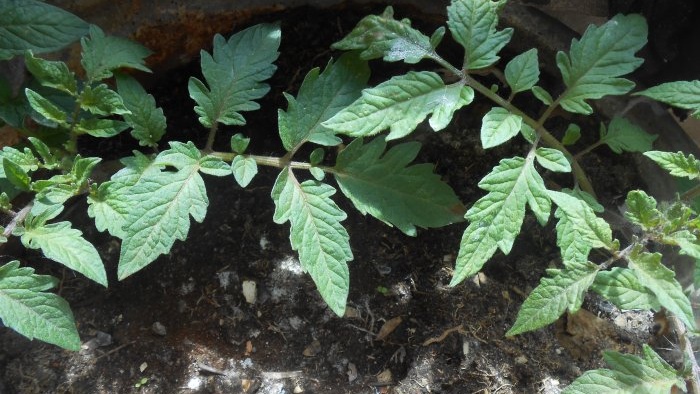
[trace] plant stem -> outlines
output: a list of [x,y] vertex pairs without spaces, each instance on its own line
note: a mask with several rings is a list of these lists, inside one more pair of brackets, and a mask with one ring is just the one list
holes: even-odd
[[600,140],[592,144],[583,150],[574,155],[574,159],[578,160],[581,157],[604,143],[604,142]]
[[2,235],[6,238],[12,235],[12,233],[17,226],[22,224],[24,220],[31,210],[33,205],[33,201],[28,203],[25,207],[15,214],[11,221],[4,230]]
[[218,123],[214,122],[210,128],[206,143],[204,148],[203,149],[204,152],[211,152],[213,147],[218,128]]
[[[295,169],[309,169],[313,167],[310,163],[293,161],[291,161],[285,157],[263,156],[257,155],[243,154],[244,157],[253,159],[259,165],[281,168],[289,167]],[[209,153],[213,156],[220,158],[225,161],[230,162],[239,154],[231,152],[214,152]],[[327,168],[319,167],[325,170]]]
[[700,196],[700,184],[693,187],[681,194],[680,199],[686,201],[690,201],[699,196]]
[[680,348],[684,356],[690,363],[691,369],[690,376],[686,377],[689,388],[689,393],[694,394],[700,394],[700,367],[695,357],[685,324],[676,316],[671,314],[668,318],[671,328],[676,334],[678,338]]

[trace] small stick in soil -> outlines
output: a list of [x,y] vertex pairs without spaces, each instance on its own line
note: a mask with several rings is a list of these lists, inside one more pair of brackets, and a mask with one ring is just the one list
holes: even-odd
[[422,346],[428,346],[435,343],[441,342],[446,339],[447,336],[454,332],[458,332],[461,334],[467,334],[467,333],[466,329],[465,331],[462,324],[458,325],[458,326],[445,330],[440,336],[436,337],[430,338],[423,342]]
[[207,372],[213,374],[225,376],[227,375],[226,372],[213,367],[208,365],[201,362],[197,362],[197,368],[201,369],[200,370],[200,371]]
[[99,359],[110,355],[115,353],[124,348],[135,343],[137,341],[135,340],[130,342],[129,342],[119,346],[97,357],[95,360],[99,360]]
[[290,378],[297,378],[302,376],[302,371],[286,371],[284,372],[262,372],[261,375],[264,378],[274,380]]

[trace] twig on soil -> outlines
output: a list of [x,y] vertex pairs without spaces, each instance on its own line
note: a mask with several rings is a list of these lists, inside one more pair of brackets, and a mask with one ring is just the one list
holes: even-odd
[[208,365],[201,362],[197,362],[196,367],[201,371],[207,372],[213,374],[225,376],[228,374],[226,372],[213,367]]
[[115,353],[126,347],[135,343],[136,343],[136,340],[129,342],[119,346],[95,358],[95,361]]
[[423,342],[422,346],[425,347],[435,343],[441,342],[447,338],[450,334],[454,332],[458,332],[461,334],[468,334],[468,332],[464,329],[462,324],[458,325],[458,326],[445,330],[440,336],[436,337],[430,338]]
[[690,374],[687,379],[690,394],[700,394],[700,368],[694,354],[688,335],[686,326],[678,317],[671,315],[669,320],[672,330],[677,334],[680,349],[683,353],[684,357],[690,364],[691,369]]
[[261,375],[263,378],[268,379],[274,380],[290,378],[297,378],[302,376],[302,371],[299,370],[297,371],[272,372],[262,372]]

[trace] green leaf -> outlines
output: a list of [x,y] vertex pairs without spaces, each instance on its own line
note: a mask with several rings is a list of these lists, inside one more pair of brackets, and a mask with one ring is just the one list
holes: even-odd
[[680,108],[692,111],[692,117],[700,118],[700,81],[696,80],[692,81],[681,81],[665,83],[659,85],[634,94],[638,95],[642,95],[667,104]]
[[56,51],[75,41],[87,32],[87,23],[74,15],[57,7],[39,1],[29,0],[0,0],[0,60],[9,59],[16,55],[21,55],[27,50],[31,50],[37,53],[43,53]]
[[655,295],[648,289],[641,284],[632,270],[625,268],[615,267],[608,271],[601,271],[597,275],[591,289],[613,303],[622,310],[659,310],[660,306]]
[[340,41],[333,44],[332,48],[342,50],[360,50],[360,56],[365,60],[381,58],[388,62],[398,61],[402,60],[410,64],[414,64],[425,58],[434,57],[434,47],[428,37],[411,27],[410,21],[406,19],[399,21],[394,19],[393,8],[389,5],[381,15],[372,15],[364,17],[351,32]]
[[287,111],[279,110],[279,131],[284,147],[289,151],[296,151],[300,145],[308,141],[325,146],[334,146],[339,144],[343,141],[335,135],[335,131],[321,124],[356,100],[365,86],[369,76],[369,68],[366,62],[359,59],[356,53],[351,52],[343,55],[338,61],[329,63],[323,72],[319,74],[319,68],[312,69],[306,76],[296,98],[286,94],[288,105]]
[[289,168],[285,168],[277,178],[271,194],[275,204],[274,222],[281,224],[290,221],[290,237],[292,248],[298,251],[301,265],[311,276],[323,299],[338,316],[344,315],[349,288],[349,270],[347,264],[353,257],[349,242],[349,235],[341,223],[347,216],[330,198],[335,194],[335,189],[329,185],[315,181],[298,182]]
[[506,142],[519,133],[522,123],[522,117],[511,113],[506,109],[499,107],[494,107],[483,118],[481,130],[481,141],[484,149],[488,149],[499,145]]
[[141,146],[157,147],[159,141],[166,132],[166,120],[162,108],[156,107],[156,102],[152,95],[148,94],[140,84],[132,77],[119,74],[116,79],[117,83],[117,89],[125,107],[130,113],[124,115],[124,119],[130,127],[132,127],[131,135],[138,140]]
[[562,139],[562,144],[567,146],[575,144],[581,137],[581,128],[577,125],[572,123],[568,126]]
[[533,48],[513,58],[505,67],[505,76],[512,93],[516,93],[529,90],[539,81],[539,66],[537,49]]
[[51,149],[41,140],[38,138],[31,136],[27,138],[32,145],[34,149],[39,155],[43,161],[43,167],[49,169],[55,168],[58,164],[57,158],[51,153]]
[[325,173],[321,168],[315,167],[311,167],[309,170],[310,174],[318,181],[323,181],[325,177]]
[[593,248],[611,248],[613,243],[612,238],[612,232],[607,222],[603,219],[597,217],[589,204],[583,200],[565,193],[553,191],[547,191],[548,195],[558,207],[554,214],[559,220],[556,227],[557,233],[557,244],[560,248],[564,263],[575,262],[581,263],[587,261],[589,252]]
[[161,152],[152,165],[157,166],[175,167],[178,171],[145,171],[136,184],[128,190],[131,200],[139,202],[130,204],[130,209],[125,219],[123,229],[125,236],[122,243],[118,269],[118,278],[121,280],[145,267],[156,259],[159,255],[169,252],[176,239],[184,240],[189,230],[190,224],[189,216],[201,223],[205,216],[208,205],[208,201],[203,180],[199,174],[199,161],[201,157],[199,151],[193,143],[170,142],[171,149]]
[[554,101],[550,93],[549,93],[543,88],[539,86],[533,86],[531,90],[532,90],[533,95],[538,99],[544,104],[548,106],[553,104]]
[[556,57],[557,63],[567,88],[560,97],[560,104],[566,111],[584,114],[589,114],[594,111],[585,100],[590,99],[598,99],[607,95],[620,95],[629,92],[634,86],[633,82],[619,77],[632,72],[642,64],[643,60],[633,55],[647,43],[647,26],[643,17],[635,14],[625,16],[619,14],[601,26],[589,26],[579,41],[573,38],[569,54],[559,51]]
[[25,92],[26,96],[31,107],[44,118],[62,125],[66,125],[66,123],[68,116],[65,112],[40,94],[26,87]]
[[439,26],[434,32],[431,36],[429,40],[430,40],[430,44],[433,49],[437,48],[437,47],[441,42],[444,37],[445,33],[446,30],[444,26]]
[[663,217],[662,213],[657,208],[657,203],[655,199],[641,190],[633,190],[628,193],[625,203],[627,207],[624,217],[631,222],[638,225],[647,231],[651,230],[662,223]]
[[530,143],[530,144],[534,144],[537,138],[537,134],[535,130],[530,126],[526,123],[522,123],[521,126],[520,133],[526,141]]
[[19,165],[15,163],[7,158],[2,158],[2,164],[4,175],[10,183],[21,190],[26,191],[30,191],[30,184],[31,180],[27,172]]
[[322,148],[316,148],[311,152],[310,156],[309,161],[312,166],[315,166],[319,164],[324,160],[325,154],[325,150]]
[[75,129],[78,133],[87,134],[95,137],[104,138],[109,138],[118,135],[129,127],[127,123],[118,120],[106,119],[89,118],[80,120]]
[[637,248],[628,256],[629,266],[633,271],[642,285],[650,289],[656,296],[660,304],[678,317],[685,325],[691,329],[695,327],[693,312],[689,299],[684,293],[681,286],[675,278],[675,273],[661,263],[661,254],[644,252]]
[[543,180],[534,168],[533,157],[524,158],[515,157],[501,160],[498,166],[479,182],[479,187],[489,192],[488,194],[477,201],[467,212],[465,216],[470,222],[462,237],[454,275],[450,284],[452,286],[477,273],[498,248],[505,254],[509,253],[522,225],[525,213],[525,208],[528,204],[540,223],[544,225],[548,219],[551,207],[551,203]]
[[647,345],[643,344],[643,357],[632,355],[626,355],[612,351],[604,351],[604,357],[611,369],[600,369],[587,371],[562,391],[562,394],[616,393],[623,394],[667,394],[672,392],[672,387],[676,386],[684,391],[685,383],[682,377]]
[[21,241],[25,247],[33,249],[40,249],[47,258],[56,261],[98,283],[107,287],[107,278],[103,263],[95,247],[82,237],[82,232],[72,228],[69,222],[62,222],[47,224],[32,223],[33,214],[29,213],[26,223],[25,230],[21,237]]
[[0,318],[4,324],[31,340],[35,338],[67,349],[76,351],[80,349],[80,338],[71,312],[68,303],[56,294],[44,292],[55,286],[58,282],[54,277],[34,274],[34,269],[26,267],[20,268],[18,261],[12,261],[0,267]]
[[199,165],[200,165],[200,171],[206,174],[215,176],[222,177],[230,175],[232,171],[231,166],[220,158],[214,156],[208,155],[201,158]]
[[687,155],[680,151],[676,153],[657,151],[648,151],[643,154],[652,160],[675,177],[686,177],[692,180],[700,178],[700,160],[698,160],[691,154],[687,154]]
[[27,68],[43,87],[44,86],[60,90],[73,96],[77,94],[77,81],[74,73],[70,71],[65,63],[60,61],[51,61],[36,57],[29,51],[25,55],[25,64]]
[[571,196],[584,201],[593,211],[597,213],[601,213],[605,211],[605,208],[597,201],[595,197],[577,187],[572,190],[567,188],[562,189],[561,191]]
[[238,184],[242,187],[247,187],[257,173],[258,171],[257,165],[256,161],[252,158],[247,157],[239,155],[234,158],[231,164],[231,170]]
[[629,152],[645,152],[651,150],[653,141],[659,136],[647,133],[641,128],[624,118],[618,117],[614,117],[610,123],[606,132],[604,126],[601,130],[601,141],[609,146],[611,150],[618,154],[624,151]]
[[403,137],[411,133],[429,114],[433,113],[432,129],[437,131],[446,126],[445,117],[450,117],[455,110],[471,102],[474,94],[472,89],[459,83],[446,86],[437,73],[425,71],[419,72],[411,72],[405,75],[395,77],[373,88],[365,89],[359,99],[322,124],[323,126],[340,133],[355,137],[372,136],[388,128],[392,130],[386,139],[390,140]]
[[464,208],[452,189],[433,172],[433,164],[419,164],[409,165],[416,157],[420,148],[420,143],[414,142],[399,144],[386,151],[386,142],[381,136],[366,144],[359,138],[355,140],[339,153],[336,166],[333,172],[341,190],[362,214],[369,214],[389,225],[395,226],[403,232],[412,236],[416,235],[416,226],[425,228],[440,227],[463,220]]
[[261,82],[272,76],[277,68],[273,63],[279,55],[278,48],[280,44],[281,35],[279,24],[259,24],[246,29],[231,36],[228,41],[218,34],[214,37],[213,56],[203,50],[201,54],[201,63],[202,73],[209,87],[195,77],[190,78],[188,86],[190,96],[197,104],[195,111],[199,116],[200,123],[210,129],[216,122],[228,125],[242,125],[246,123],[240,112],[256,110],[260,107],[254,100],[261,98],[270,90],[269,86]]
[[244,154],[250,142],[250,138],[245,137],[242,133],[237,133],[231,137],[230,145],[233,152],[241,155]]
[[89,31],[90,35],[81,39],[82,52],[81,63],[86,72],[86,75],[89,82],[94,82],[108,78],[113,75],[113,71],[122,68],[129,68],[147,72],[151,71],[145,66],[144,59],[149,56],[152,52],[138,43],[120,37],[110,36],[106,36],[100,28],[94,25],[90,25]]
[[125,107],[122,99],[118,93],[108,88],[107,84],[100,84],[94,87],[88,86],[85,87],[78,98],[81,109],[86,110],[95,115],[103,115],[105,116],[117,114],[119,115],[130,114],[130,111]]
[[548,148],[537,148],[536,153],[536,157],[538,164],[547,169],[551,171],[558,172],[571,172],[571,167],[569,162],[562,152],[556,149]]
[[465,48],[464,63],[464,69],[471,70],[485,68],[495,63],[500,58],[497,54],[511,39],[513,32],[512,27],[497,31],[498,17],[498,11],[506,4],[504,0],[497,1],[487,0],[454,0],[447,9],[448,15],[448,27],[455,40]]
[[512,336],[541,328],[555,321],[567,310],[571,313],[577,312],[581,306],[586,292],[593,282],[598,272],[598,266],[591,263],[576,263],[568,265],[566,269],[549,269],[548,273],[552,276],[542,278],[539,285],[533,290],[523,304],[514,324],[506,334],[506,336]]

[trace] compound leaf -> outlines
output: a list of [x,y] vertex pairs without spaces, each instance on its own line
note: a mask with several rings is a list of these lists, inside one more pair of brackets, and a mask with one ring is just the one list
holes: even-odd
[[257,173],[258,169],[256,161],[252,158],[239,155],[232,160],[231,166],[231,170],[238,184],[242,187],[247,187]]
[[609,146],[611,150],[618,154],[624,151],[629,152],[645,152],[652,149],[652,144],[658,136],[646,132],[640,127],[621,117],[615,117],[610,123],[607,130],[603,127],[601,130],[601,141]]
[[585,100],[590,99],[596,99],[609,95],[618,95],[628,93],[634,86],[633,82],[619,77],[633,71],[640,66],[643,60],[633,55],[647,42],[647,26],[643,16],[633,14],[631,15],[617,15],[601,26],[589,26],[579,41],[573,38],[569,54],[559,51],[556,57],[557,63],[567,89],[559,98],[561,106],[567,111],[584,114],[589,114],[594,111]]
[[634,94],[638,95],[642,95],[667,104],[692,111],[691,115],[696,118],[700,118],[700,81],[696,80],[692,81],[681,81],[665,83],[653,87]]
[[426,228],[444,226],[461,220],[465,209],[451,188],[432,172],[433,166],[429,164],[419,164],[409,165],[416,157],[420,148],[420,143],[412,142],[399,144],[386,151],[386,143],[383,137],[378,137],[364,145],[362,138],[356,139],[339,153],[334,174],[341,190],[353,203],[361,213],[371,215],[387,224],[395,226],[408,235],[416,236],[416,226]]
[[146,146],[155,147],[166,131],[166,120],[162,108],[156,107],[155,100],[152,95],[148,94],[140,84],[134,78],[124,75],[118,75],[116,79],[117,83],[117,89],[122,98],[124,106],[130,113],[124,115],[124,119],[130,127],[132,127],[131,135],[138,140],[141,146]]
[[482,145],[485,150],[499,145],[511,139],[520,132],[522,123],[522,118],[501,107],[494,107],[484,116],[480,133]]
[[277,178],[271,194],[275,204],[274,222],[281,224],[290,221],[290,240],[293,249],[298,251],[301,265],[311,276],[323,299],[338,316],[344,315],[349,288],[349,270],[347,264],[353,257],[349,242],[349,235],[341,223],[347,216],[332,200],[331,196],[336,193],[334,188],[326,184],[311,180],[299,183],[289,168],[285,168]]
[[653,151],[644,152],[644,155],[652,160],[675,177],[686,177],[692,180],[700,178],[700,160],[698,160],[691,154],[687,154],[687,155],[680,151],[675,153],[671,152]]
[[633,271],[627,268],[615,267],[608,271],[602,271],[598,273],[591,287],[591,289],[605,298],[622,310],[659,310],[660,306],[656,296],[647,288],[642,285]]
[[130,68],[147,72],[151,71],[145,66],[144,59],[149,56],[152,52],[138,43],[119,37],[105,35],[103,31],[98,27],[94,25],[90,25],[89,36],[81,39],[82,52],[81,63],[86,73],[88,81],[93,82],[105,79],[112,76],[114,70],[121,68]]
[[540,74],[537,49],[533,48],[513,58],[506,66],[504,72],[506,80],[511,89],[512,93],[516,93],[529,90],[538,82]]

